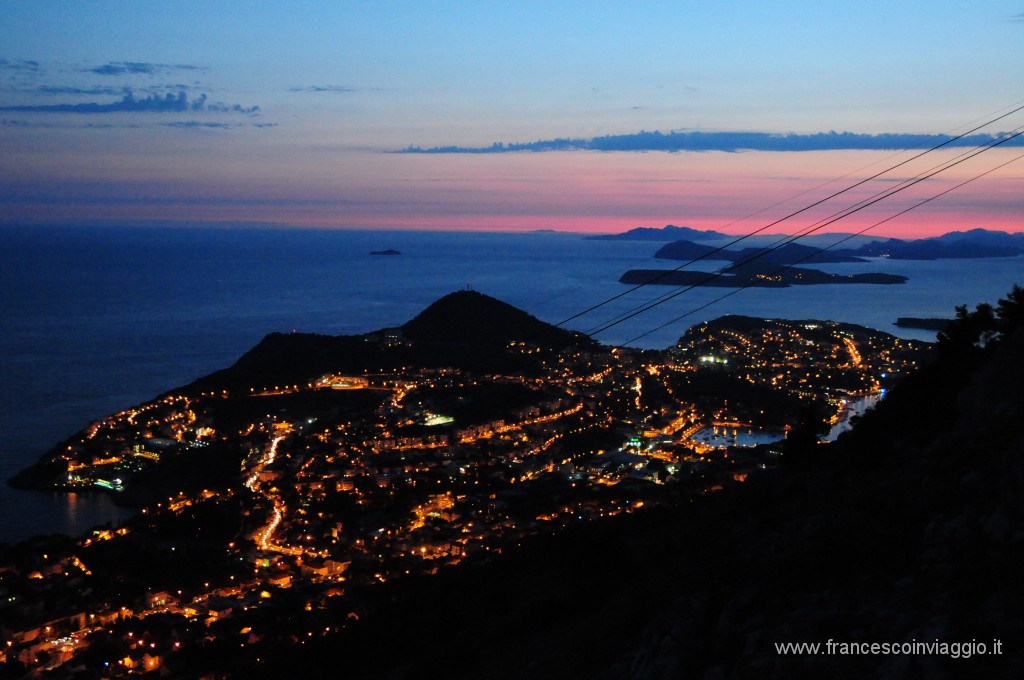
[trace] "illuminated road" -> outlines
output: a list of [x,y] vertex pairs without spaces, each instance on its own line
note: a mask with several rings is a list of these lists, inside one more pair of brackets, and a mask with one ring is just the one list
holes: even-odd
[[265,467],[273,463],[276,458],[279,445],[286,435],[279,435],[272,440],[263,458],[254,468],[251,475],[247,478],[245,485],[255,493],[260,494],[274,505],[269,522],[261,529],[254,534],[254,539],[260,550],[277,552],[295,555],[302,553],[300,549],[278,545],[272,542],[273,535],[283,519],[286,508],[285,504],[268,490],[264,492],[259,485],[259,477]]
[[264,468],[275,460],[278,445],[284,438],[283,434],[272,440],[268,449],[263,458],[254,468],[252,473],[246,481],[244,485],[254,492],[258,491],[256,487],[258,479]]
[[852,339],[845,337],[842,338],[854,366],[860,366],[862,359],[855,343]]

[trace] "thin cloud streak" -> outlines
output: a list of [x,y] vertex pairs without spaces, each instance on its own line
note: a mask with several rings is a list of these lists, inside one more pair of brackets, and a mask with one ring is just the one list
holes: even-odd
[[256,128],[260,129],[276,127],[280,124],[271,122],[249,123],[200,121],[194,120],[172,121],[149,124],[117,123],[91,123],[79,124],[40,122],[15,119],[0,119],[0,127],[27,129],[149,129],[164,128],[226,130],[244,128]]
[[289,91],[294,92],[327,93],[335,93],[344,94],[356,92],[356,88],[340,85],[310,85],[308,86],[299,86],[290,88]]
[[114,96],[126,94],[125,88],[114,86],[74,87],[70,86],[37,86],[29,88],[17,88],[12,91],[21,93],[54,96],[71,96],[78,95],[101,96]]
[[[849,150],[895,150],[925,148],[946,140],[948,136],[904,133],[869,134],[833,131],[813,134],[750,132],[644,132],[589,138],[560,138],[524,143],[496,143],[486,147],[443,146],[426,148],[413,146],[395,152],[413,154],[487,154],[521,152],[573,151],[719,151],[723,152],[762,151],[783,152]],[[976,134],[953,141],[947,146],[954,147],[982,146],[996,139],[1000,135]],[[1024,138],[1018,137],[1005,146],[1024,146]]]
[[150,75],[175,71],[206,71],[210,69],[201,66],[185,64],[168,64],[144,62],[135,62],[121,61],[119,62],[109,62],[102,65],[80,69],[81,72],[93,73],[99,75],[110,76],[133,75],[141,74]]
[[162,127],[167,127],[181,129],[218,129],[227,130],[245,127],[266,128],[276,127],[278,123],[229,123],[190,120],[186,121],[178,121],[161,123],[157,124]]
[[100,114],[124,112],[131,113],[172,113],[205,111],[257,115],[261,111],[259,106],[245,107],[237,104],[209,103],[207,95],[203,94],[190,102],[186,92],[168,93],[163,96],[153,94],[142,99],[136,99],[131,91],[127,91],[119,101],[107,103],[89,102],[72,104],[0,106],[0,111],[47,113]]
[[41,72],[42,68],[39,62],[31,60],[14,60],[0,59],[0,70],[5,70],[23,73],[28,73],[37,74]]

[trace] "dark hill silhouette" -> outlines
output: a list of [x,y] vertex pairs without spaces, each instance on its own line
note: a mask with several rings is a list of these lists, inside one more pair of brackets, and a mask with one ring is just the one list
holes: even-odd
[[586,237],[590,240],[641,241],[671,241],[683,239],[719,240],[731,238],[726,234],[710,230],[699,230],[688,227],[681,227],[669,224],[662,228],[640,227],[616,234],[605,234]]
[[491,345],[504,346],[513,341],[525,341],[550,349],[558,349],[582,342],[585,336],[552,326],[504,302],[475,291],[459,291],[447,295],[436,301],[413,319],[401,327],[404,338],[419,342]]
[[867,257],[886,257],[903,260],[925,260],[1004,257],[1014,257],[1024,252],[1024,247],[1012,243],[986,239],[979,242],[966,237],[961,239],[925,239],[906,241],[894,239],[887,241],[875,241],[849,251],[840,251]]
[[571,345],[590,346],[597,344],[585,335],[559,329],[497,299],[472,291],[459,291],[440,298],[404,326],[356,336],[333,336],[303,333],[270,333],[231,366],[197,380],[185,389],[196,392],[255,387],[259,389],[281,385],[303,384],[325,373],[356,373],[385,371],[408,365],[428,367],[449,366],[471,370],[534,371],[538,358],[504,353],[510,342],[523,341],[554,352]]
[[[676,260],[688,260],[705,257],[717,250],[716,247],[687,240],[678,240],[661,247],[655,254],[656,258]],[[714,254],[713,258],[719,260],[732,260],[731,253],[735,251],[722,250]]]
[[1000,231],[976,228],[971,230],[949,232],[933,239],[937,241],[954,243],[967,242],[975,244],[1001,247],[1010,246],[1024,249],[1024,232],[1011,233]]
[[[802,264],[829,263],[864,262],[863,259],[846,250],[826,250],[797,243],[789,243],[774,250],[755,247],[738,250],[725,249],[714,253],[709,259],[737,262],[756,257],[748,266],[758,266],[762,268],[769,266],[788,265],[798,261]],[[664,246],[655,253],[654,257],[675,260],[688,260],[700,257],[704,257],[717,249],[710,246],[680,239]]]
[[[941,236],[914,240],[882,239],[871,241],[856,247],[823,249],[800,243],[788,243],[775,250],[759,247],[749,247],[738,250],[728,249],[715,252],[709,259],[737,262],[757,256],[750,266],[768,267],[774,265],[863,262],[870,257],[887,257],[900,260],[923,260],[1002,257],[1013,257],[1024,254],[1024,232],[1011,233],[981,229],[973,229],[968,231],[947,233]],[[687,239],[677,240],[662,247],[653,255],[658,258],[674,260],[688,260],[704,257],[716,249],[709,245],[693,242],[694,235]]]
[[840,250],[826,250],[797,243],[788,243],[772,251],[762,248],[747,248],[737,251],[731,259],[738,262],[754,257],[758,257],[751,264],[759,262],[775,265],[786,265],[798,262],[802,264],[833,263],[864,262],[863,258],[857,256],[849,252]]
[[345,373],[357,370],[361,372],[363,366],[373,366],[381,369],[399,365],[400,357],[390,355],[377,344],[368,342],[363,336],[332,336],[304,333],[270,333],[229,367],[200,378],[186,388],[192,391],[210,391],[253,387],[259,389],[306,382],[324,373],[333,372]]

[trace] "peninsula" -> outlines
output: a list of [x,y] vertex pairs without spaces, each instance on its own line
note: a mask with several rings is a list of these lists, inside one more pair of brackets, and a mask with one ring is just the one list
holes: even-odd
[[[240,669],[270,655],[361,638],[392,608],[392,598],[476,571],[537,541],[696,498],[768,474],[805,430],[813,438],[844,416],[847,401],[892,385],[923,362],[929,346],[857,326],[822,320],[768,320],[732,316],[695,326],[667,351],[606,347],[584,335],[556,328],[491,297],[463,290],[442,298],[403,325],[363,335],[270,334],[233,365],[147,402],[102,418],[59,444],[13,481],[20,486],[71,492],[103,492],[141,511],[132,521],[78,538],[47,539],[0,556],[5,593],[0,609],[11,644],[5,652],[26,668],[136,664],[181,675],[201,675],[217,657]],[[739,431],[791,432],[789,443],[751,448],[730,446]],[[728,442],[714,445],[701,435],[717,427]]]

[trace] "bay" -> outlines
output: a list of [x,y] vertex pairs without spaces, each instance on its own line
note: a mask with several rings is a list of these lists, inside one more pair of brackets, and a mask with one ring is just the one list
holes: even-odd
[[[0,226],[0,462],[0,476],[5,480],[90,422],[230,364],[269,332],[361,333],[405,322],[442,295],[467,287],[497,297],[553,324],[629,289],[616,281],[626,269],[673,266],[651,256],[660,244],[587,240],[580,234],[379,231],[182,227],[73,226]],[[879,260],[866,264],[823,265],[818,268],[838,273],[877,271],[908,275],[905,286],[841,285],[745,290],[713,304],[732,289],[698,288],[596,336],[605,343],[622,343],[667,324],[631,344],[647,347],[668,347],[692,324],[729,313],[763,317],[833,319],[867,325],[905,337],[931,340],[935,333],[894,327],[897,316],[951,316],[954,305],[996,300],[1022,279],[1024,259],[1016,258],[914,262]],[[0,487],[0,541],[16,541],[38,533],[79,533],[98,523],[118,521],[126,515],[105,496],[89,494],[70,499],[58,494],[18,491],[4,485]],[[650,285],[565,325],[585,332],[669,290]],[[391,248],[402,255],[377,257],[369,252]]]

